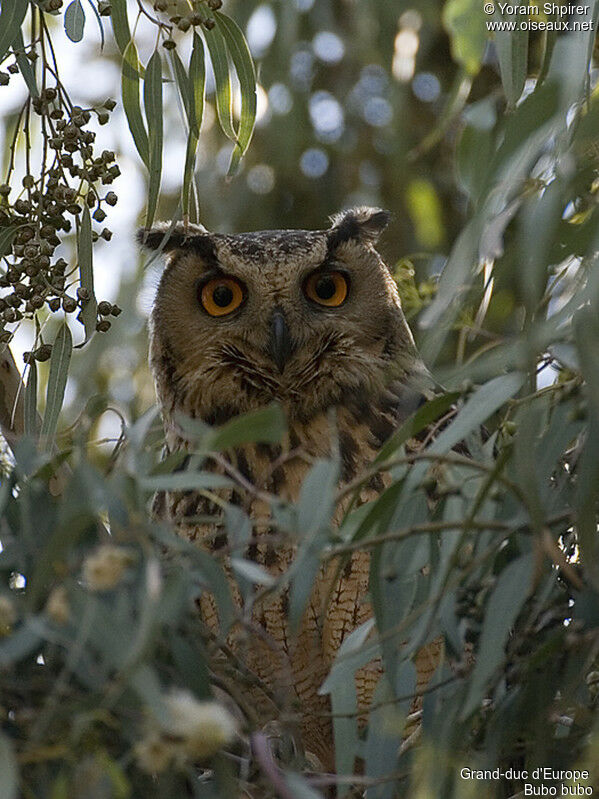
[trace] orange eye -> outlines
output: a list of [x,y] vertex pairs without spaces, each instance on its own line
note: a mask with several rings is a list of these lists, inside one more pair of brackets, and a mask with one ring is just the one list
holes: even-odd
[[347,296],[349,287],[346,277],[340,272],[333,271],[324,273],[317,272],[311,275],[306,282],[305,287],[306,296],[313,301],[321,305],[329,307],[338,307],[344,302]]
[[229,314],[238,308],[241,304],[244,298],[244,293],[242,287],[238,281],[232,278],[223,277],[210,280],[201,287],[200,296],[201,303],[205,310],[212,316],[223,316]]

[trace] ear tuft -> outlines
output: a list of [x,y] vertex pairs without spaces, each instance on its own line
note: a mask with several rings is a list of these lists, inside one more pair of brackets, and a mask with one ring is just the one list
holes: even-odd
[[136,237],[139,245],[151,250],[157,250],[164,253],[169,253],[175,250],[180,249],[193,242],[195,236],[203,236],[207,234],[206,230],[203,226],[191,224],[186,227],[180,222],[174,225],[169,222],[163,222],[157,224],[149,230],[142,228],[137,231]]
[[345,241],[352,239],[362,242],[366,244],[370,243],[374,244],[388,224],[391,216],[388,211],[377,208],[363,206],[344,211],[331,217],[332,224],[329,236],[329,246],[333,248]]

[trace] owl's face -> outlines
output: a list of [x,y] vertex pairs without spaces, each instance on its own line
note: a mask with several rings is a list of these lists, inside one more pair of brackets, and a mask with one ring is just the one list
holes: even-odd
[[[414,358],[414,344],[402,313],[395,283],[373,245],[388,220],[388,213],[375,209],[356,209],[338,217],[327,231],[267,231],[235,235],[213,234],[196,227],[186,233],[177,226],[163,248],[169,259],[158,289],[151,320],[151,361],[161,402],[168,412],[177,410],[210,422],[221,422],[234,415],[280,400],[290,415],[303,418],[351,398],[364,397],[384,388],[386,380]],[[167,227],[153,230],[145,237],[144,245],[157,249],[162,245]]]

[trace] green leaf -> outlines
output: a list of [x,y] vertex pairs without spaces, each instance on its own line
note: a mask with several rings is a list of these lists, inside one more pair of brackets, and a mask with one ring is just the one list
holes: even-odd
[[478,709],[493,675],[505,656],[504,648],[510,631],[530,591],[534,562],[534,553],[530,551],[511,562],[500,575],[489,599],[482,628],[480,643],[465,705],[460,717],[463,721]]
[[460,392],[450,392],[434,398],[428,401],[403,423],[399,429],[388,439],[377,455],[375,462],[380,462],[387,459],[403,444],[409,439],[415,436],[432,423],[440,418],[460,397]]
[[139,479],[140,488],[150,491],[158,491],[163,490],[167,491],[211,490],[234,487],[235,483],[228,477],[210,472],[203,472],[183,471],[170,474],[163,474],[143,477]]
[[242,416],[236,417],[219,429],[213,432],[204,443],[206,449],[219,451],[224,450],[248,443],[279,443],[286,430],[286,421],[284,413],[279,405],[273,404],[266,407],[247,413]]
[[245,37],[235,22],[224,14],[217,12],[215,16],[218,25],[222,32],[239,80],[241,96],[241,105],[240,120],[237,135],[237,144],[232,154],[228,172],[229,177],[234,175],[238,169],[240,161],[247,150],[251,140],[255,124],[257,104],[256,85],[256,76],[253,61]]
[[188,75],[177,53],[173,51],[173,62],[175,75],[189,127],[185,161],[182,192],[182,206],[184,218],[189,216],[190,208],[192,179],[195,168],[195,159],[203,115],[205,86],[205,63],[204,48],[201,38],[194,33],[192,50]]
[[37,368],[35,360],[32,359],[28,366],[28,376],[24,396],[24,431],[26,436],[37,437],[38,429],[37,400]]
[[110,18],[116,43],[121,53],[124,55],[131,38],[127,12],[127,0],[111,0],[111,9]]
[[4,228],[0,231],[0,257],[7,255],[10,253],[12,245],[18,229],[17,226],[11,226]]
[[334,507],[334,496],[339,474],[339,463],[328,460],[319,460],[312,467],[302,485],[298,506],[297,530],[302,542],[297,555],[289,571],[291,579],[288,616],[291,630],[297,632],[319,570],[322,549],[327,538]]
[[148,204],[145,224],[147,229],[151,227],[155,214],[160,187],[162,167],[163,135],[162,80],[162,61],[157,49],[151,56],[146,69],[144,84],[144,106],[149,136],[149,175]]
[[25,18],[29,5],[28,0],[4,0],[1,5],[0,18],[0,59],[3,59],[6,53],[15,40],[19,32]]
[[25,49],[22,31],[18,30],[17,34],[13,43],[13,49],[17,54],[16,59],[19,70],[23,78],[32,97],[38,97],[39,93],[36,80],[34,67],[26,56],[24,50]]
[[[16,757],[13,744],[9,737],[0,732],[0,795],[5,799],[17,799],[18,793],[18,770]],[[2,23],[2,18],[0,18],[0,23]]]
[[87,342],[95,333],[97,317],[97,302],[94,291],[93,264],[92,235],[91,222],[88,205],[84,204],[77,244],[80,280],[81,287],[87,289],[90,298],[82,305],[81,316],[85,331],[85,341]]
[[85,22],[85,14],[80,0],[74,0],[67,6],[64,17],[64,26],[67,37],[74,42],[79,42],[83,37]]
[[487,38],[484,12],[480,0],[447,0],[443,10],[443,23],[450,37],[452,55],[455,61],[463,65],[469,74],[475,75],[479,72],[481,65]]
[[[332,670],[319,690],[319,694],[330,694],[333,714],[333,722],[335,745],[335,761],[336,773],[342,775],[353,773],[354,763],[358,748],[357,701],[355,679],[355,672],[378,656],[378,645],[366,641],[374,626],[374,619],[371,619],[361,625],[345,638],[337,652]],[[338,786],[338,797],[346,795],[349,786]]]
[[140,74],[140,65],[135,44],[132,40],[125,48],[122,67],[122,100],[129,127],[138,153],[146,167],[150,170],[149,149],[148,135],[141,115],[139,86]]
[[40,434],[48,450],[52,446],[60,412],[63,402],[72,350],[72,337],[68,325],[62,324],[53,343],[47,389],[45,411]]
[[[513,31],[496,29],[495,34],[495,45],[499,61],[502,82],[509,108],[514,108],[523,91],[526,79],[528,59],[528,32],[517,29]],[[494,18],[499,22],[518,22],[522,15],[506,14],[502,16],[498,6],[496,4]]]
[[237,575],[250,583],[267,586],[272,586],[276,579],[262,568],[262,567],[255,563],[241,558],[231,558],[231,566],[233,570]]
[[[447,452],[460,442],[470,433],[478,428],[509,399],[515,395],[524,383],[524,375],[517,372],[507,375],[502,375],[492,379],[476,390],[466,402],[450,425],[443,430],[427,451],[431,454]],[[430,462],[419,462],[414,465],[406,479],[406,491],[418,484],[421,479],[430,466]]]
[[225,135],[233,142],[237,142],[237,136],[233,127],[232,110],[232,93],[228,59],[225,41],[220,28],[215,26],[212,30],[206,32],[205,38],[210,56],[214,74],[216,89],[215,93],[217,114],[220,126]]

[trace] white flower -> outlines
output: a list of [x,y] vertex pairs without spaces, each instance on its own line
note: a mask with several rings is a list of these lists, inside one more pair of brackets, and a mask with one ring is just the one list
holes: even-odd
[[90,590],[97,591],[103,591],[112,589],[119,583],[126,569],[134,561],[134,556],[129,549],[111,544],[104,544],[97,548],[95,552],[88,556],[83,565],[83,577]]
[[165,732],[179,740],[185,752],[189,757],[199,759],[211,756],[234,738],[236,731],[236,721],[229,711],[217,701],[199,701],[190,692],[182,690],[172,690],[166,697],[168,718],[164,726]]

